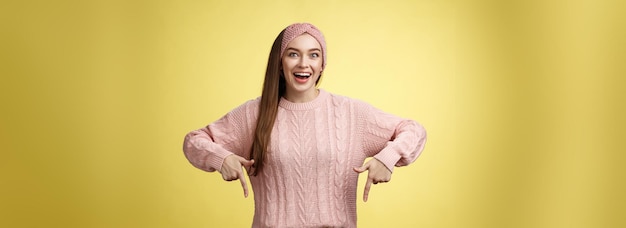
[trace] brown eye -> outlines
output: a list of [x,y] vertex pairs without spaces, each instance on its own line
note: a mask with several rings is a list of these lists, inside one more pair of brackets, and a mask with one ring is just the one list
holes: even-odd
[[318,53],[312,53],[311,56],[312,58],[316,58],[320,56],[319,55]]
[[292,52],[287,54],[289,55],[287,56],[292,57],[298,57],[298,54],[294,52]]

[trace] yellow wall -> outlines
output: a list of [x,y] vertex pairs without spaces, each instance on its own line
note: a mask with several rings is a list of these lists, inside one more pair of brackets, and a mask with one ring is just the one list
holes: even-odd
[[[624,1],[391,1],[316,1],[219,1],[20,1],[0,5],[0,107],[0,227],[249,227],[253,211],[253,199],[244,199],[238,182],[225,183],[217,173],[205,173],[190,166],[182,154],[182,136],[213,121],[241,103],[259,95],[269,49],[277,33],[290,23],[307,21],[316,25],[327,35],[329,62],[321,87],[329,91],[361,99],[391,113],[420,121],[429,131],[429,141],[423,155],[412,166],[397,169],[390,183],[373,186],[369,202],[358,204],[359,227],[625,227],[624,147],[626,99],[624,73],[626,26]],[[359,200],[364,183],[361,178]]]

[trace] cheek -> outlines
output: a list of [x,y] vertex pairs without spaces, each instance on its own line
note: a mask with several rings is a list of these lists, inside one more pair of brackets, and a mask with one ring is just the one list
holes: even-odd
[[313,68],[317,69],[321,68],[322,64],[322,59],[320,58],[316,58],[314,59],[310,59],[309,61],[309,65]]
[[283,59],[282,64],[282,69],[286,71],[287,70],[293,69],[297,64],[297,62],[292,60],[287,59]]
[[323,62],[320,60],[321,61],[316,61],[314,65],[314,69],[318,72],[320,72],[322,69]]

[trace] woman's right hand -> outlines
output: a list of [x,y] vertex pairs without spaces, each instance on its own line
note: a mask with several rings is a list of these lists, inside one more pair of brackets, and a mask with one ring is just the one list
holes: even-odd
[[247,197],[248,195],[248,189],[245,177],[242,166],[248,168],[249,168],[254,164],[254,160],[247,160],[244,158],[235,154],[231,154],[225,158],[220,171],[224,180],[231,181],[239,179],[241,183],[244,192],[244,196]]

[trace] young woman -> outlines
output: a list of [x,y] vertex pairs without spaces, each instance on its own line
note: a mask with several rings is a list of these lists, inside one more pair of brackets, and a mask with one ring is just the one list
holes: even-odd
[[[394,166],[404,166],[413,162],[423,150],[426,139],[426,133],[423,127],[414,121],[400,118],[383,112],[364,102],[330,93],[316,87],[326,65],[326,44],[322,33],[313,25],[306,23],[297,23],[289,26],[282,31],[275,40],[270,53],[261,97],[247,102],[205,127],[187,134],[184,141],[184,152],[187,158],[195,167],[210,172],[218,170],[226,181],[240,180],[246,197],[248,196],[248,188],[242,167],[248,171],[254,192],[255,212],[252,227],[356,227],[356,202],[358,174],[368,170],[368,177],[362,200],[366,201],[371,184],[389,182]],[[363,164],[367,157],[375,158]]]

